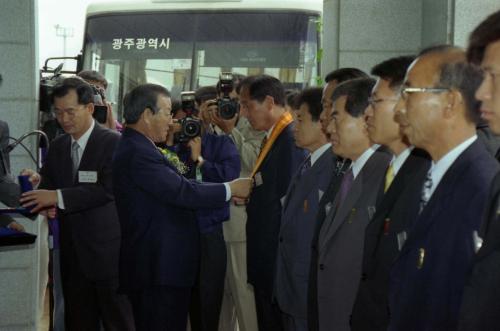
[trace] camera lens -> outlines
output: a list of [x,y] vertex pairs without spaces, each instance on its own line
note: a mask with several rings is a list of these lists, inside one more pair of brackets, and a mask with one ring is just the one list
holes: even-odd
[[201,131],[201,127],[200,122],[192,119],[187,119],[184,124],[184,127],[183,132],[186,136],[191,138],[195,137],[199,135]]
[[239,105],[236,101],[228,99],[221,99],[219,102],[219,116],[223,119],[224,119],[228,120],[233,118],[237,114],[239,109]]

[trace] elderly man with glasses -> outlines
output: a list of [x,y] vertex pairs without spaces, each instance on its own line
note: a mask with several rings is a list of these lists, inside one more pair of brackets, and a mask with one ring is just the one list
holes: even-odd
[[467,272],[471,266],[477,243],[477,236],[491,181],[499,169],[496,161],[477,138],[476,125],[479,120],[474,94],[482,79],[481,71],[466,62],[464,51],[450,46],[437,46],[423,51],[409,68],[397,107],[400,126],[412,145],[423,149],[431,155],[432,163],[421,189],[420,199],[415,199],[416,205],[407,207],[416,211],[408,223],[407,238],[401,233],[401,239],[405,239],[400,253],[392,266],[389,291],[389,305],[391,316],[389,330],[455,330],[458,322],[458,313]]

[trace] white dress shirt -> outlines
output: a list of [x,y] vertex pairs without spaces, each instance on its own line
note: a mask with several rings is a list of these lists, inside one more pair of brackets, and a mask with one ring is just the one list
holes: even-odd
[[[78,165],[79,165],[83,154],[87,144],[90,136],[95,126],[95,122],[93,119],[91,125],[89,128],[78,140],[73,139],[73,137],[71,137],[71,144],[69,145],[72,146],[75,141],[77,142],[79,147],[78,150]],[[58,202],[57,204],[59,209],[65,209],[65,207],[62,194],[60,188],[55,191],[57,192]],[[70,146],[70,150],[69,153],[71,153],[71,148]]]
[[368,160],[375,152],[380,146],[381,145],[375,144],[371,146],[366,150],[361,155],[357,160],[352,162],[351,166],[353,174],[353,178],[356,179],[357,176],[360,172]]
[[398,155],[393,155],[393,157],[390,164],[392,166],[393,172],[393,176],[395,177],[411,153],[414,148],[414,146],[410,146]]
[[317,149],[312,153],[310,158],[311,160],[311,168],[317,160],[328,150],[331,148],[331,143],[328,143],[323,145]]
[[430,170],[432,181],[432,185],[430,191],[429,200],[436,188],[447,171],[452,165],[459,156],[471,145],[472,145],[477,138],[477,135],[474,135],[463,142],[451,150],[437,162],[433,161]]

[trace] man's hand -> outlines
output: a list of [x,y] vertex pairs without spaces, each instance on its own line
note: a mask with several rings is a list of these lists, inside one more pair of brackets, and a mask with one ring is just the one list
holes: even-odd
[[34,188],[36,188],[39,184],[41,180],[41,176],[35,171],[31,169],[23,169],[20,174],[22,176],[29,176],[29,180]]
[[237,198],[241,198],[245,199],[248,198],[251,192],[253,185],[253,179],[251,178],[240,178],[230,182],[229,185],[231,189],[232,196]]
[[188,145],[191,149],[191,157],[192,161],[196,162],[201,154],[201,137],[195,137],[188,142]]
[[20,224],[15,221],[14,221],[7,225],[7,228],[22,232],[26,231],[25,230],[24,226]]
[[50,219],[52,219],[56,218],[57,214],[57,210],[56,207],[52,207],[48,209],[46,209],[41,211],[40,214]]
[[106,121],[104,124],[104,126],[112,130],[116,130],[116,123],[113,116],[112,107],[111,103],[107,102],[106,104],[107,110],[107,114]]
[[22,194],[20,201],[22,206],[26,208],[30,208],[34,206],[31,210],[32,213],[36,213],[44,209],[57,205],[58,200],[57,196],[57,192],[54,190],[32,190],[34,191],[29,191]]

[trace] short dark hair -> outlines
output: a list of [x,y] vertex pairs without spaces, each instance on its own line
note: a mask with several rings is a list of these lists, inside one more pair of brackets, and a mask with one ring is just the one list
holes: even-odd
[[464,99],[464,103],[466,107],[466,119],[470,122],[476,124],[480,122],[480,115],[479,111],[480,102],[475,98],[475,94],[483,79],[483,73],[476,65],[466,62],[465,52],[459,47],[447,45],[440,45],[425,49],[420,53],[418,57],[434,54],[454,53],[457,55],[444,61],[439,65],[439,79],[436,87],[440,88],[457,89]]
[[480,64],[483,59],[485,51],[489,44],[500,40],[500,10],[489,16],[476,27],[471,34],[469,38],[469,45],[467,49],[467,60],[472,63],[476,64]]
[[339,98],[346,95],[345,111],[353,117],[359,117],[364,114],[365,110],[368,106],[368,99],[371,93],[372,89],[375,84],[375,80],[371,78],[359,78],[355,79],[349,80],[338,85],[333,92],[331,99],[335,102]]
[[328,83],[335,80],[339,84],[345,81],[358,78],[365,78],[370,77],[365,72],[361,70],[356,68],[352,68],[348,67],[349,68],[342,68],[334,70],[327,74],[325,78],[325,82]]
[[76,75],[87,81],[93,81],[101,83],[104,87],[106,90],[108,86],[108,82],[104,76],[100,73],[94,70],[83,70],[85,71],[81,71]]
[[299,105],[297,103],[297,98],[300,93],[301,92],[295,89],[286,89],[285,92],[285,104],[293,109],[297,109]]
[[240,94],[242,89],[247,87],[255,80],[256,76],[246,76],[248,77],[244,77],[241,81],[240,80],[236,86],[236,92],[238,95]]
[[217,99],[218,94],[217,92],[217,88],[214,86],[206,86],[198,88],[195,92],[195,99],[196,103],[200,105],[206,101],[209,100]]
[[126,124],[133,124],[137,123],[141,115],[145,110],[147,108],[151,109],[152,113],[154,114],[158,113],[157,102],[160,95],[171,97],[169,92],[164,86],[149,83],[140,85],[134,88],[125,95],[123,102],[124,109],[123,114]]
[[322,103],[321,101],[322,97],[323,89],[319,87],[314,87],[305,89],[297,95],[296,100],[296,105],[298,109],[302,104],[306,104],[308,106],[308,110],[311,115],[312,121],[316,122],[319,121],[322,110]]
[[402,84],[406,75],[406,72],[411,63],[415,60],[415,56],[401,56],[397,57],[394,57],[384,61],[374,66],[371,71],[371,74],[389,82],[389,87],[395,90],[399,88]]
[[78,104],[85,105],[93,103],[94,99],[94,92],[90,84],[81,78],[77,76],[73,76],[64,79],[55,85],[52,91],[51,96],[51,102],[54,103],[54,99],[63,97],[67,95],[71,90],[75,91],[78,97]]
[[267,95],[274,99],[274,103],[283,107],[285,106],[285,91],[283,85],[280,80],[274,77],[267,75],[260,75],[255,77],[248,87],[250,99],[255,100],[259,102],[263,102]]
[[172,106],[171,113],[173,117],[175,117],[178,111],[182,110],[182,102],[180,100],[176,99],[172,99],[171,104],[172,102]]

